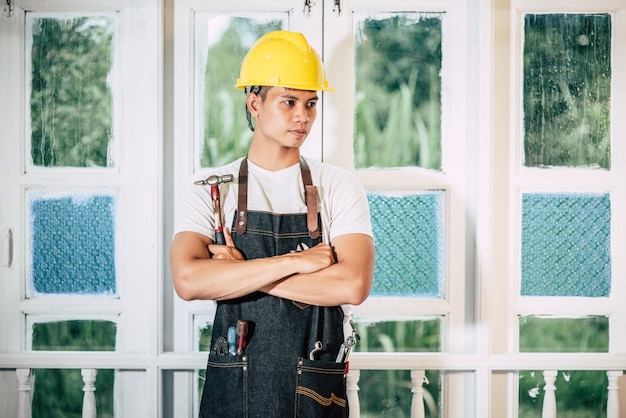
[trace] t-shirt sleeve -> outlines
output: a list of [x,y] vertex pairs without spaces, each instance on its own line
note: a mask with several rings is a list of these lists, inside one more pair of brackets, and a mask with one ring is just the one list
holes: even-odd
[[348,171],[341,170],[340,172],[334,174],[332,183],[329,188],[327,198],[329,218],[329,237],[330,241],[341,235],[357,233],[373,236],[368,202],[365,190],[362,184],[354,174]]
[[175,217],[174,234],[185,231],[196,232],[214,239],[214,226],[215,224],[211,204],[210,186],[193,185],[193,181],[189,181],[183,193],[183,201],[177,208],[178,212]]

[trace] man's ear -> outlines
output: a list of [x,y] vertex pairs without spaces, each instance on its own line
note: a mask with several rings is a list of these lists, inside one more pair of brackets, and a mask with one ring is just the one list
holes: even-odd
[[254,93],[249,93],[246,99],[246,103],[248,108],[250,112],[253,117],[256,117],[258,113],[258,109],[260,104],[261,99],[260,96]]

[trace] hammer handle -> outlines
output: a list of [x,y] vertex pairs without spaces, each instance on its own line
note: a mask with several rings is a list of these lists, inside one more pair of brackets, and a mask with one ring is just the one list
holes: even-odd
[[219,184],[215,184],[211,186],[211,194],[213,205],[215,220],[215,244],[225,245],[225,238],[223,233],[223,229],[221,219],[221,212],[219,190]]
[[221,245],[225,245],[226,244],[224,234],[222,229],[220,228],[218,231],[216,228],[215,233],[215,244]]

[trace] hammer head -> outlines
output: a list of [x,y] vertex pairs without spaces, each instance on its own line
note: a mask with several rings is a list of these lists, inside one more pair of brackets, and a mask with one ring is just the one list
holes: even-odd
[[199,185],[216,185],[222,183],[232,182],[234,180],[234,176],[231,174],[227,174],[220,176],[212,175],[206,178],[206,179],[195,181],[194,184]]

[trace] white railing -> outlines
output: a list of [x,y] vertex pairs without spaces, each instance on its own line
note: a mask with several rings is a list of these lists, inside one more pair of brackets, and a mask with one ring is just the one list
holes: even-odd
[[31,390],[30,377],[30,369],[17,369],[16,372],[17,376],[18,390],[18,401],[17,418],[31,418],[31,398],[30,394]]
[[[31,378],[30,369],[16,369],[18,389],[18,401],[17,418],[32,418],[31,399]],[[82,418],[97,418],[97,411],[95,395],[96,386],[95,385],[97,373],[97,369],[81,369],[82,380],[84,381],[83,392]]]
[[[543,372],[544,380],[545,384],[544,389],[545,392],[542,410],[542,418],[557,418],[556,393],[557,388],[555,383],[558,371],[554,370],[548,370]],[[618,378],[623,375],[623,371],[607,371],[608,384],[607,388],[608,392],[607,407],[607,418],[619,418],[620,410],[618,395],[619,386],[618,385]]]
[[[359,382],[361,370],[410,370],[412,395],[411,418],[422,418],[426,415],[423,385],[428,383],[424,372],[428,370],[475,373],[479,370],[488,370],[487,376],[495,372],[513,373],[518,370],[543,370],[544,390],[542,418],[557,418],[557,388],[555,384],[558,370],[606,370],[608,382],[607,418],[619,418],[620,413],[618,380],[626,369],[626,354],[516,354],[496,355],[486,358],[470,355],[420,353],[416,354],[402,353],[387,354],[379,353],[354,353],[351,358],[350,371],[347,378],[348,399],[350,406],[350,418],[359,418]],[[18,418],[31,418],[32,387],[30,369],[24,366],[30,362],[32,368],[59,368],[54,358],[63,363],[61,368],[81,368],[83,383],[83,418],[97,418],[95,397],[97,369],[83,366],[89,360],[103,368],[146,370],[150,368],[165,370],[186,370],[192,373],[204,367],[206,353],[181,354],[167,353],[155,358],[127,356],[117,356],[113,353],[98,354],[94,355],[90,353],[78,353],[77,357],[60,354],[44,355],[18,353],[12,356],[0,355],[0,368],[6,369],[9,362],[20,365],[15,370],[18,395]]]
[[[97,418],[97,412],[95,395],[94,393],[96,388],[95,384],[97,373],[97,369],[82,369],[81,371],[82,379],[84,383],[83,391],[84,393],[82,409],[82,418]],[[29,416],[24,418],[30,418]]]

